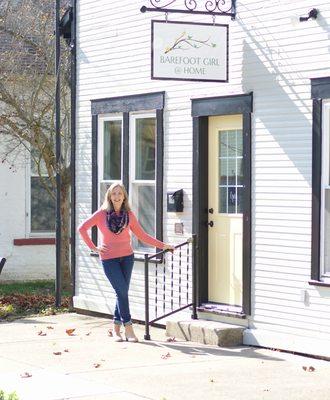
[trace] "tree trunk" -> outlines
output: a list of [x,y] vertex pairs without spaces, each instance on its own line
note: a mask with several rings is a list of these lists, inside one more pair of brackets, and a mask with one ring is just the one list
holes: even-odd
[[71,294],[73,293],[73,288],[71,275],[70,260],[70,185],[64,182],[63,182],[61,186],[61,216],[62,220],[61,229],[61,257],[60,261],[61,269],[61,282],[62,290],[67,291]]

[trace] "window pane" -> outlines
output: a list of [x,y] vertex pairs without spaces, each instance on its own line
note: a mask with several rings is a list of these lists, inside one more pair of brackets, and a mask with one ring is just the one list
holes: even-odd
[[114,120],[112,121],[104,121],[104,163],[103,180],[121,180],[121,154],[122,120]]
[[228,185],[235,185],[236,183],[236,160],[235,158],[231,158],[229,159],[228,160]]
[[243,137],[242,130],[237,130],[237,156],[243,156]]
[[[131,197],[132,207],[135,212],[140,224],[145,231],[152,236],[156,236],[155,223],[155,185],[145,185],[133,184],[132,186],[133,192]],[[139,241],[134,237],[133,240],[134,248],[141,250],[146,249],[151,247]]]
[[235,157],[236,155],[236,130],[232,130],[234,131],[228,131],[228,156],[231,157]]
[[221,132],[220,130],[219,132],[219,156],[222,157],[227,157],[227,132],[225,131]]
[[227,213],[227,187],[219,187],[219,213]]
[[224,159],[219,159],[219,169],[220,185],[227,185],[228,166],[227,163],[228,159],[226,158]]
[[136,120],[136,137],[135,160],[135,179],[144,180],[155,180],[155,154],[156,120],[155,118],[140,118]]
[[56,203],[55,198],[51,197],[51,196],[44,186],[45,184],[52,191],[51,186],[49,178],[31,177],[31,232],[51,232],[55,230],[55,211],[56,209],[55,205]]
[[237,185],[243,185],[243,158],[237,158]]
[[236,187],[228,187],[228,213],[235,213],[236,211]]
[[324,219],[324,273],[330,275],[330,189],[326,189],[325,192],[325,200]]
[[40,159],[40,155],[39,151],[31,147],[30,153],[31,155],[31,175],[48,175],[44,160],[41,157]]

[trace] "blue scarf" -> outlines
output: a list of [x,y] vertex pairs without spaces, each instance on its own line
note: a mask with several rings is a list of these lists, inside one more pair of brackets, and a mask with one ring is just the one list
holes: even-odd
[[123,230],[124,228],[128,226],[129,220],[129,215],[127,211],[123,211],[123,210],[118,214],[113,210],[107,212],[107,223],[109,230],[115,234],[120,234]]

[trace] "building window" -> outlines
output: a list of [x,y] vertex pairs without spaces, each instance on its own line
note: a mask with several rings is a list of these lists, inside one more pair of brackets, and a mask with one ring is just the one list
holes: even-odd
[[[130,136],[131,142],[130,150],[132,163],[131,162],[130,197],[132,207],[135,212],[140,223],[144,230],[152,236],[156,235],[155,201],[156,179],[156,115],[137,115],[131,116],[131,132]],[[146,245],[134,238],[133,243],[135,248],[142,251],[146,249]]]
[[32,236],[36,236],[53,234],[55,230],[55,223],[56,201],[52,185],[45,166],[35,150],[31,150],[31,158],[29,180],[30,192],[29,211],[29,227],[30,225],[29,234]]
[[326,280],[330,282],[330,169],[329,171],[330,165],[330,99],[323,101],[322,109],[322,157],[321,190],[321,235],[320,246],[321,244],[320,259],[321,279]]
[[[164,92],[96,100],[92,102],[93,168],[92,211],[96,210],[103,201],[106,190],[114,182],[122,182],[128,191],[131,206],[144,230],[162,241],[163,182],[163,120]],[[135,252],[149,252],[153,250],[133,237],[133,245]],[[92,233],[93,241],[97,242],[97,231],[93,229]]]
[[313,151],[312,174],[312,249],[311,284],[330,285],[330,185],[330,76],[323,78],[316,78],[311,80],[311,93],[313,101]]

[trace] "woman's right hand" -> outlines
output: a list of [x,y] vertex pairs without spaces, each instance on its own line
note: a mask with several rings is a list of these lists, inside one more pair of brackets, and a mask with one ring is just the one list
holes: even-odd
[[107,252],[108,248],[106,245],[102,245],[95,247],[95,251],[100,255],[102,255]]

